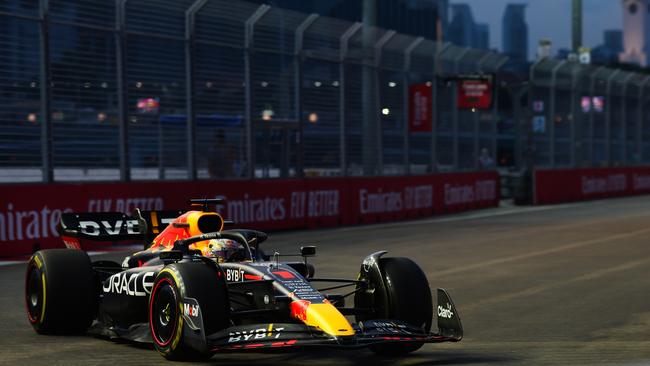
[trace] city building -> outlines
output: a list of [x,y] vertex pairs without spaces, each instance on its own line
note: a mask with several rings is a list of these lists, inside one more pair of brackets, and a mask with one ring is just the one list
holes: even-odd
[[448,26],[448,35],[447,40],[458,46],[483,49],[489,49],[489,28],[487,24],[477,24],[474,19],[470,6],[467,4],[451,4],[452,18]]
[[623,32],[620,30],[605,30],[603,34],[603,44],[597,46],[592,50],[591,55],[592,63],[597,64],[605,65],[617,62],[620,54],[623,50]]
[[477,42],[475,48],[487,50],[491,49],[490,48],[490,37],[489,28],[488,24],[477,24],[476,28],[477,34]]
[[510,57],[511,63],[524,64],[528,61],[528,26],[525,17],[526,4],[507,4],[502,20],[502,36],[503,52]]
[[623,32],[620,30],[604,30],[603,35],[604,45],[610,48],[619,50],[623,51]]
[[619,60],[625,63],[633,63],[644,67],[648,65],[648,57],[647,53],[650,48],[650,0],[622,0],[621,2],[623,9],[623,51],[620,55]]
[[572,52],[570,49],[566,48],[559,48],[556,54],[556,58],[561,60],[565,60],[569,58],[569,56]]
[[[401,33],[433,39],[437,39],[436,24],[439,18],[443,35],[447,33],[447,16],[448,0],[377,0],[372,2],[376,7],[376,25],[382,28],[394,30]],[[324,16],[359,22],[363,20],[364,1],[360,0],[351,1],[341,0],[249,0],[253,2],[267,4],[271,6],[307,13],[314,13]]]

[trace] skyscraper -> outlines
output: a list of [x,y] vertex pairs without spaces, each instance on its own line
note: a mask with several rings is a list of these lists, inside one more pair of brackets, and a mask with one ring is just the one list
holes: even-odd
[[617,62],[620,54],[623,50],[623,38],[622,31],[618,30],[605,30],[603,33],[603,44],[596,46],[591,52],[591,60],[593,64],[597,64],[606,65],[612,63]]
[[488,24],[477,24],[476,27],[477,38],[475,48],[486,50],[490,50],[490,41],[489,28]]
[[525,4],[507,4],[502,21],[502,34],[503,52],[508,55],[512,63],[525,63],[528,59],[528,27],[525,18]]
[[644,67],[648,65],[648,57],[647,52],[650,48],[650,0],[622,0],[623,12],[623,36],[624,50],[620,55],[620,62],[634,63]]
[[448,35],[446,39],[456,45],[464,47],[483,49],[489,49],[489,28],[487,24],[477,24],[474,19],[471,9],[468,4],[454,4],[451,6],[452,12],[452,19],[448,27]]
[[603,34],[604,44],[607,47],[619,51],[619,52],[623,50],[623,35],[621,30],[605,30]]
[[451,4],[452,18],[448,28],[448,35],[447,40],[459,46],[470,47],[474,43],[475,35],[475,23],[471,9],[468,4]]

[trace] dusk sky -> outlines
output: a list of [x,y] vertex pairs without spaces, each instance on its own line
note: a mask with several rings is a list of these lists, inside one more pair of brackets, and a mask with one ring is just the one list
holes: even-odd
[[[488,23],[490,28],[490,47],[500,50],[502,41],[501,28],[502,17],[507,3],[522,3],[527,4],[526,17],[529,29],[529,59],[535,56],[537,43],[540,38],[550,38],[553,43],[552,55],[556,53],[559,48],[569,48],[571,40],[571,0],[450,0],[451,4],[467,3],[471,6],[475,21],[482,23]],[[602,43],[603,31],[609,29],[622,29],[622,13],[620,0],[583,0],[583,41],[587,47],[594,47]],[[450,10],[450,21],[452,15]]]

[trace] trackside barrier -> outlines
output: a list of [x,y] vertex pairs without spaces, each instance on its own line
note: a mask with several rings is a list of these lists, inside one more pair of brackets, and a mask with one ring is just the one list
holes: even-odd
[[615,168],[567,169],[544,169],[535,171],[534,187],[535,204],[550,204],[636,195],[641,194],[650,194],[650,167],[621,167]]
[[224,218],[236,221],[236,226],[269,230],[327,227],[385,222],[497,206],[499,201],[499,176],[497,172],[479,172],[400,177],[296,179],[281,180],[163,182],[103,183],[32,185],[0,185],[0,256],[6,257],[27,254],[41,248],[63,247],[55,230],[62,212],[93,212],[114,211],[130,213],[136,208],[151,210],[186,208],[188,198],[223,197],[226,202],[217,208]]

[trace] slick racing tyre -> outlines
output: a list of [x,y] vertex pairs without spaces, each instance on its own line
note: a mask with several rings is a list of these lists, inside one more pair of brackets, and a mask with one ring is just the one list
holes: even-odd
[[98,286],[96,282],[90,259],[86,253],[80,250],[66,249],[50,249],[36,252],[29,261],[27,266],[25,286],[25,302],[29,321],[38,333],[47,334],[81,333],[88,329],[96,315],[98,302]]
[[[378,262],[379,272],[369,276],[370,287],[374,289],[372,293],[355,297],[355,307],[370,307],[374,309],[373,314],[359,318],[356,320],[379,319],[387,319],[400,320],[422,329],[426,334],[430,331],[433,313],[433,308],[431,292],[426,276],[417,264],[408,258],[380,258]],[[398,356],[412,352],[422,347],[423,343],[419,342],[405,342],[403,343],[389,343],[370,346],[371,350],[377,354],[389,356]]]
[[[202,324],[194,324],[202,329],[204,335],[208,336],[218,331],[226,328],[230,325],[229,312],[229,303],[225,279],[220,269],[204,262],[188,262],[171,264],[162,269],[157,276],[152,289],[149,305],[149,324],[154,346],[165,358],[172,360],[200,360],[210,358],[212,354],[206,346],[193,343],[185,332],[188,316],[201,314]],[[199,306],[191,314],[187,314],[187,300]]]

